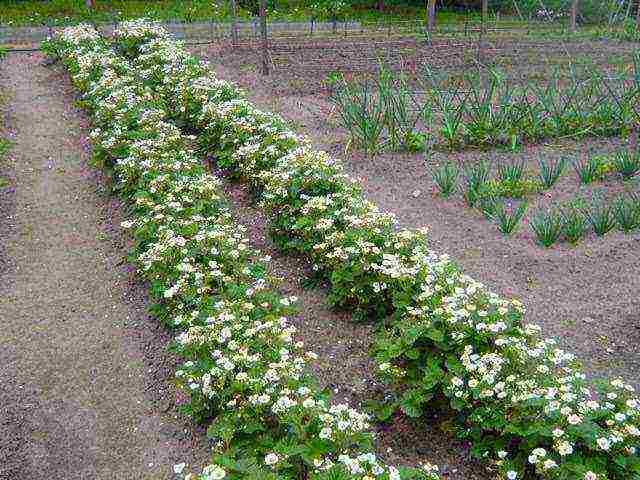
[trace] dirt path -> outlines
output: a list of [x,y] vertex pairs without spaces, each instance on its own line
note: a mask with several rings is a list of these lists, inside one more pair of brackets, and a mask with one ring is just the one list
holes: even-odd
[[171,479],[172,463],[206,458],[203,436],[189,428],[174,412],[175,394],[169,380],[174,360],[166,352],[167,336],[147,315],[144,288],[133,280],[133,273],[124,260],[128,241],[120,237],[118,205],[103,188],[104,182],[86,164],[89,154],[82,140],[86,135],[84,116],[74,108],[64,73],[42,66],[43,57],[38,54],[9,56],[0,67],[0,81],[6,82],[12,99],[9,105],[16,141],[8,159],[15,183],[13,206],[0,211],[15,211],[8,228],[0,228],[0,236],[8,266],[0,278],[0,310],[2,317],[0,339],[0,479],[50,478],[55,479]]

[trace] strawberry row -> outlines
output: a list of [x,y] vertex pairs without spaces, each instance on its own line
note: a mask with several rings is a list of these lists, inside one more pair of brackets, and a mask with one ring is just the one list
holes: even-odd
[[[136,242],[132,254],[141,275],[150,283],[154,315],[176,333],[173,348],[185,361],[176,372],[177,382],[191,397],[184,409],[197,420],[208,424],[207,434],[214,444],[212,463],[198,475],[188,474],[188,479],[263,479],[280,480],[297,478],[360,480],[437,479],[434,468],[399,469],[381,464],[373,453],[369,417],[343,404],[331,404],[327,396],[318,389],[309,373],[308,364],[317,357],[294,338],[295,328],[288,324],[296,299],[279,295],[268,272],[267,259],[251,248],[242,228],[234,223],[221,194],[220,180],[208,173],[190,147],[193,140],[173,124],[165,102],[143,82],[144,76],[124,57],[116,53],[90,25],[67,28],[46,42],[43,49],[63,61],[82,96],[82,102],[91,114],[94,127],[91,136],[96,160],[115,176],[117,192],[131,203],[131,218],[122,225],[132,230]],[[174,470],[180,474],[185,465],[176,465]]]

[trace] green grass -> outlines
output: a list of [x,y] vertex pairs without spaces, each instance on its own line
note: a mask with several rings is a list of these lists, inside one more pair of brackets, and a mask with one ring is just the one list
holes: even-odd
[[[8,151],[10,147],[10,143],[7,139],[0,137],[0,158]],[[0,107],[2,107],[1,103]]]
[[[0,13],[0,23],[12,25],[52,25],[71,23],[82,21],[107,22],[144,16],[159,20],[174,20],[188,21],[208,20],[223,21],[231,19],[227,1],[217,0],[96,0],[94,9],[88,11],[83,0],[6,0],[1,2]],[[369,23],[392,21],[425,20],[425,7],[395,6],[389,5],[383,13],[373,8],[347,8],[339,20],[344,19]],[[268,1],[268,13],[272,21],[308,21],[315,16],[312,6],[315,2],[311,0],[278,0],[275,8],[269,8],[274,2]],[[437,23],[453,23],[464,19],[463,15],[453,12],[439,11],[437,15]],[[254,15],[251,11],[238,7],[238,16],[244,19],[250,19]]]
[[[89,10],[85,7],[84,0],[16,1],[3,1],[0,23],[17,25],[52,24],[62,24],[88,20],[97,21],[111,21],[144,16],[157,19],[172,19],[189,20],[219,18],[224,18],[228,13],[227,9],[220,6],[212,6],[211,2],[199,0],[159,0],[153,1],[131,0],[119,0],[97,1],[94,9]],[[244,10],[240,12],[241,16],[245,14]]]

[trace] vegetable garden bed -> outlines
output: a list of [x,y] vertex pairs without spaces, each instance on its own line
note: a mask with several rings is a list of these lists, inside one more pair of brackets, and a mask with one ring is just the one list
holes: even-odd
[[[494,290],[524,300],[530,318],[572,351],[579,352],[588,369],[599,375],[622,375],[635,385],[639,385],[638,340],[640,336],[637,295],[640,266],[636,260],[639,242],[637,228],[625,233],[617,227],[600,237],[588,223],[580,241],[574,246],[563,236],[548,249],[541,246],[530,224],[539,212],[568,212],[577,204],[582,212],[595,199],[614,209],[616,196],[626,197],[638,191],[637,183],[615,173],[609,164],[609,173],[589,184],[581,184],[574,165],[598,157],[613,157],[614,152],[626,149],[626,142],[619,138],[592,138],[547,140],[537,144],[526,144],[513,151],[509,148],[472,149],[459,152],[437,151],[422,152],[382,151],[372,160],[350,142],[348,134],[339,127],[337,112],[323,93],[311,95],[281,90],[292,78],[284,71],[266,79],[254,73],[250,57],[244,61],[224,53],[219,59],[203,49],[193,49],[210,60],[221,76],[235,80],[260,107],[280,113],[302,134],[306,134],[317,147],[344,158],[346,171],[359,180],[367,197],[396,215],[402,226],[413,227],[429,226],[429,239],[437,250],[451,252],[456,261],[477,278],[481,278]],[[481,164],[489,164],[492,177],[496,177],[501,166],[522,163],[533,190],[522,199],[503,197],[509,210],[525,201],[529,204],[527,212],[512,235],[504,236],[491,219],[487,219],[481,209],[469,207],[463,196],[466,186],[464,168]],[[460,172],[455,193],[444,199],[434,178],[435,171],[452,162]],[[565,159],[566,167],[556,184],[550,190],[537,187],[541,161],[550,164]],[[612,60],[627,49],[626,44],[609,43]],[[547,59],[558,63],[566,57],[549,49]],[[545,70],[534,69],[530,74],[543,77]],[[515,64],[525,66],[528,58]],[[311,77],[309,81],[317,81],[322,77]]]
[[[417,470],[386,468],[370,455],[351,456],[368,445],[368,418],[344,406],[328,407],[304,372],[304,362],[281,315],[288,314],[289,300],[272,291],[260,259],[248,248],[242,234],[235,234],[218,192],[218,182],[202,170],[173,121],[195,133],[199,151],[210,154],[218,165],[258,190],[276,246],[307,255],[318,278],[329,282],[331,304],[353,311],[357,317],[381,320],[374,344],[377,371],[390,382],[388,403],[377,408],[381,419],[398,409],[417,420],[434,405],[457,412],[456,432],[474,444],[474,453],[492,462],[502,478],[548,478],[621,479],[638,474],[637,444],[640,404],[622,380],[609,381],[595,391],[571,356],[540,336],[538,327],[523,323],[524,309],[519,301],[500,298],[458,269],[448,256],[432,252],[423,230],[397,230],[391,217],[363,198],[360,189],[328,155],[313,150],[277,118],[254,109],[231,85],[213,78],[210,71],[154,26],[127,22],[116,33],[117,47],[129,60],[110,54],[97,35],[85,27],[67,31],[51,49],[66,58],[77,84],[84,90],[99,127],[93,135],[106,165],[114,168],[123,193],[135,199],[136,219],[127,226],[135,227],[140,268],[152,282],[159,318],[183,331],[177,338],[178,351],[189,359],[177,374],[191,397],[190,411],[200,420],[213,419],[208,434],[218,441],[214,461],[202,478],[395,478],[435,477],[431,465]],[[238,376],[247,373],[247,383]]]

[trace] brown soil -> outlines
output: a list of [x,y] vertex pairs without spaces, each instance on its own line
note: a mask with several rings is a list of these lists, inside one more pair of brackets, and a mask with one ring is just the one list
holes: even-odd
[[87,120],[73,105],[72,90],[62,70],[45,68],[41,54],[10,54],[0,67],[0,79],[7,85],[11,99],[8,106],[15,143],[3,168],[11,180],[12,188],[4,190],[0,199],[2,222],[0,233],[5,269],[0,287],[0,307],[3,319],[0,359],[0,479],[54,478],[59,479],[90,479],[173,478],[172,465],[184,460],[194,466],[208,458],[203,434],[184,422],[175,409],[175,389],[170,381],[176,359],[166,352],[169,336],[146,314],[146,288],[135,281],[134,273],[123,257],[131,242],[120,233],[121,207],[110,194],[101,175],[86,165],[90,155],[86,142]]
[[[343,37],[326,35],[314,36],[299,35],[281,38],[275,36],[269,39],[269,58],[272,73],[268,78],[261,77],[258,83],[281,95],[287,96],[293,94],[314,96],[328,88],[327,77],[342,74],[347,78],[362,78],[378,70],[380,65],[403,72],[409,80],[419,79],[424,68],[428,67],[438,75],[446,73],[455,76],[477,71],[478,66],[498,68],[511,82],[548,79],[559,67],[562,74],[568,74],[567,66],[571,63],[579,76],[587,77],[586,70],[594,66],[610,73],[617,72],[623,66],[631,68],[636,47],[634,43],[609,39],[565,38],[556,33],[548,35],[534,29],[530,35],[524,30],[493,33],[481,39],[476,31],[465,35],[437,35],[429,41],[420,35],[378,33],[374,36],[369,30],[359,34],[352,33]],[[230,69],[229,78],[238,78],[241,84],[249,79],[243,74],[254,70],[262,61],[262,47],[258,41],[235,46],[221,43],[192,48],[214,62]],[[419,81],[415,88],[422,90]]]

